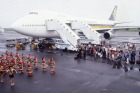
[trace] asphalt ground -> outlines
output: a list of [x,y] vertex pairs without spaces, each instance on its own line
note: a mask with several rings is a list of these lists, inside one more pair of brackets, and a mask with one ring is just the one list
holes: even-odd
[[33,76],[32,77],[28,77],[28,76],[25,68],[23,74],[19,74],[19,73],[15,74],[15,86],[11,87],[9,82],[9,78],[7,74],[4,77],[5,81],[4,83],[0,83],[0,93],[139,93],[140,89],[140,70],[139,72],[136,66],[134,70],[129,70],[126,74],[123,69],[124,68],[118,69],[112,69],[112,65],[106,64],[107,60],[104,60],[100,58],[96,59],[93,57],[88,56],[85,61],[84,59],[77,60],[73,60],[76,55],[76,53],[72,53],[64,52],[62,56],[59,52],[60,51],[55,51],[54,50],[55,54],[47,53],[46,54],[47,50],[42,51],[37,51],[31,50],[27,47],[24,51],[22,50],[16,51],[15,48],[7,48],[3,46],[1,47],[0,48],[0,54],[3,54],[6,50],[14,53],[18,52],[21,56],[22,52],[25,55],[31,54],[31,56],[36,56],[39,58],[39,62],[41,62],[41,58],[45,56],[46,60],[51,59],[49,58],[53,57],[56,63],[56,74],[52,75],[49,68],[47,68],[47,72],[43,72],[41,66],[39,66],[38,70],[34,70],[33,72]]
[[94,59],[96,58],[88,56],[85,61],[82,59],[78,60],[74,60],[76,53],[70,53],[64,52],[62,56],[59,52],[60,51],[54,51],[55,53],[54,54],[48,53],[46,53],[46,51],[41,52],[39,51],[30,50],[32,51],[21,50],[17,51],[13,48],[9,48],[8,51],[12,51],[14,53],[18,52],[21,56],[22,53],[26,55],[31,54],[31,56],[37,56],[39,59],[40,64],[41,64],[41,58],[45,56],[46,60],[51,59],[49,58],[53,57],[56,63],[56,74],[54,75],[51,74],[49,66],[47,69],[47,72],[43,72],[41,66],[39,65],[38,69],[33,71],[33,76],[29,78],[26,72],[26,66],[23,74],[18,74],[20,73],[15,74],[15,86],[11,87],[9,82],[9,78],[8,75],[4,75],[5,81],[4,83],[0,83],[0,93],[139,93],[140,89],[140,72],[137,70],[130,70],[125,74],[123,70],[123,68],[119,69],[112,69],[112,65],[106,64],[107,60],[103,60],[102,58]]

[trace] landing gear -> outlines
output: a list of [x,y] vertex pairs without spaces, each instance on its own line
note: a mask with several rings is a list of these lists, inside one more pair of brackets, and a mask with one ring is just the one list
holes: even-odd
[[45,49],[45,47],[44,42],[40,42],[38,45],[39,49]]

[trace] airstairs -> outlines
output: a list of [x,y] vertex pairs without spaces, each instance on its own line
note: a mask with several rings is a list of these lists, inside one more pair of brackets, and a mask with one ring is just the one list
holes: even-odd
[[69,50],[77,50],[77,45],[82,43],[86,43],[86,44],[90,43],[95,44],[100,44],[100,34],[85,22],[81,21],[76,21],[78,20],[66,22],[62,20],[61,21],[56,19],[49,19],[51,20],[46,20],[46,29],[49,31],[54,30],[58,33],[65,44]]
[[49,20],[46,20],[47,28],[47,30],[54,30],[59,34],[61,38],[64,42],[65,43],[69,45],[67,48],[70,50],[77,50],[77,42],[79,38],[80,40],[80,37],[74,32],[73,31],[68,25],[67,26],[65,22],[53,19]]
[[85,22],[81,21],[74,20],[76,21],[72,21],[71,24],[71,28],[72,30],[76,29],[81,31],[85,36],[87,39],[85,39],[85,41],[89,41],[95,44],[100,44],[100,34],[89,25]]

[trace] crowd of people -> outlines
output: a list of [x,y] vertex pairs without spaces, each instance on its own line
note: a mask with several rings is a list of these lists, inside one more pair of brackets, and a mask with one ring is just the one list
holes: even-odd
[[[129,43],[125,44],[127,45],[123,44],[125,45],[117,45],[117,47],[114,47],[109,44],[99,45],[94,45],[88,44],[90,45],[84,45],[84,44],[79,47],[78,53],[76,57],[74,58],[77,59],[82,59],[86,60],[86,57],[87,55],[92,56],[97,59],[98,58],[106,59],[102,61],[105,61],[106,60],[108,64],[112,64],[113,66],[113,68],[118,68],[118,69],[122,67],[123,67],[125,72],[127,72],[130,68],[131,70],[135,69],[133,68],[135,64],[138,64],[139,71],[140,69],[140,52],[138,48],[138,53],[137,53],[135,44]],[[137,61],[136,59],[137,57]]]
[[[75,59],[82,59],[86,60],[86,56],[90,56],[95,58],[96,59],[104,59],[103,62],[106,60],[107,63],[112,65],[112,68],[124,68],[124,70],[126,73],[129,69],[132,70],[134,69],[134,66],[137,62],[139,71],[140,71],[140,52],[138,48],[138,53],[137,53],[135,44],[128,43],[130,44],[123,45],[119,45],[116,47],[111,46],[110,44],[98,45],[94,45],[90,44],[86,45],[82,44],[79,47],[77,57],[76,55]],[[10,81],[10,85],[13,86],[14,84],[14,72],[19,73],[27,73],[28,76],[32,76],[33,74],[34,69],[38,69],[39,65],[38,58],[35,56],[31,56],[30,54],[27,56],[23,55],[25,54],[20,55],[17,53],[15,54],[11,52],[6,51],[4,55],[3,53],[0,57],[0,81],[3,82],[4,82],[4,74],[9,74]],[[41,63],[42,71],[46,71],[49,65],[51,73],[54,74],[55,72],[55,63],[53,59],[54,58],[50,58],[48,62],[48,64],[45,58],[43,56]]]
[[[12,87],[14,84],[14,72],[22,74],[20,73],[22,73],[26,72],[28,76],[32,76],[33,75],[33,71],[36,69],[38,69],[39,64],[38,59],[35,55],[34,57],[29,54],[28,56],[24,56],[24,54],[20,55],[17,53],[15,54],[11,52],[6,51],[4,55],[3,53],[0,57],[0,81],[3,82],[4,82],[4,76],[5,74],[9,74],[10,84]],[[45,58],[43,56],[41,64],[42,70],[43,71],[47,71],[48,65],[50,68],[50,70],[53,75],[55,72],[55,62],[53,58],[50,58],[48,64]]]

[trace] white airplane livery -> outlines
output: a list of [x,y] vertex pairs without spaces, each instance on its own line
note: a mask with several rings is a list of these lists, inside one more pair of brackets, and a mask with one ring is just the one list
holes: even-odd
[[[29,13],[29,15],[27,15],[17,21],[13,24],[12,23],[12,28],[16,30],[17,32],[22,34],[31,36],[36,37],[54,37],[58,36],[58,33],[56,31],[52,31],[51,33],[48,32],[46,28],[48,27],[47,25],[47,21],[52,20],[58,20],[64,23],[70,24],[71,23],[74,21],[80,21],[84,22],[88,25],[92,27],[92,29],[96,30],[97,31],[102,33],[111,29],[115,26],[116,22],[115,22],[117,7],[116,5],[115,7],[109,19],[110,20],[101,20],[91,19],[87,19],[79,18],[75,17],[60,13],[53,12],[47,11],[34,11]],[[52,25],[51,29],[52,28],[54,27],[54,29],[58,27],[55,27],[55,25]]]
[[115,22],[116,16],[117,7],[116,5],[111,15],[108,20],[101,20],[87,19],[79,18],[75,17],[60,13],[53,12],[47,11],[33,11],[29,13],[29,14],[18,20],[14,23],[12,24],[12,28],[17,32],[21,34],[23,34],[29,36],[41,38],[58,38],[58,37],[62,39],[64,43],[69,45],[67,48],[71,50],[76,50],[77,44],[80,40],[85,41],[96,44],[100,44],[101,38],[100,32],[104,33],[104,38],[108,39],[111,38],[114,32],[115,31],[113,27],[118,23]]

